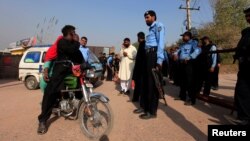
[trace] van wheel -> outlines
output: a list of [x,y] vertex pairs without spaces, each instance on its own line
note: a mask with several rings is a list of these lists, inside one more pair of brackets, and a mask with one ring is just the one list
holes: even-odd
[[30,77],[26,78],[25,83],[26,88],[30,90],[34,90],[38,88],[39,85],[35,77],[33,76],[28,76]]

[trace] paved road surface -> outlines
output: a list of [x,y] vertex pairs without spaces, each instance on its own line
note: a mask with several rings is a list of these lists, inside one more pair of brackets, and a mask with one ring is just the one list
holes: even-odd
[[[229,114],[230,110],[211,104],[200,101],[199,100],[195,106],[186,106],[180,101],[174,101],[174,97],[178,95],[179,88],[169,84],[166,89],[168,96],[166,97],[169,107],[164,107],[162,99],[159,105],[158,116],[156,119],[142,120],[137,115],[132,112],[136,107],[137,105],[131,102],[129,96],[118,96],[117,86],[112,82],[104,82],[102,85],[94,90],[105,94],[110,98],[110,102],[114,113],[114,126],[110,135],[105,139],[112,141],[191,141],[196,140],[203,141],[207,140],[207,125],[212,124],[228,124],[228,123],[224,116]],[[36,133],[38,123],[37,121],[37,117],[40,112],[40,103],[42,96],[40,90],[35,90],[31,91],[26,89],[23,84],[17,81],[0,80],[0,141],[48,141],[88,141],[81,132],[78,121],[72,121],[61,118],[53,122],[49,128],[48,133],[41,136]],[[232,98],[236,79],[236,74],[228,75],[220,75],[220,83],[221,89],[218,91],[213,91],[213,95],[223,95],[223,97]]]

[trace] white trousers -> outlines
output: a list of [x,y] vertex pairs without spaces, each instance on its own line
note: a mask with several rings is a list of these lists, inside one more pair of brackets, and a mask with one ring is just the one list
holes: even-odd
[[125,92],[127,92],[129,88],[129,80],[121,80],[120,84],[121,82],[121,90]]

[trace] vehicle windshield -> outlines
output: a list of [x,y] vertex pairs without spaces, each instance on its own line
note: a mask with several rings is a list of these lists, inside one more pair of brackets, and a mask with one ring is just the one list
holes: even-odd
[[89,60],[88,60],[90,64],[95,63],[100,63],[100,61],[99,60],[93,52],[89,50]]

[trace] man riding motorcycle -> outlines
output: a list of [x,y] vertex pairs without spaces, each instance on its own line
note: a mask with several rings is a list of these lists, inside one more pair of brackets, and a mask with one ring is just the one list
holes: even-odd
[[81,53],[79,49],[80,43],[76,39],[75,27],[71,25],[67,25],[62,28],[62,30],[63,38],[58,41],[57,46],[57,57],[55,60],[52,74],[49,80],[45,89],[43,97],[42,104],[41,114],[38,116],[39,124],[37,132],[39,134],[45,134],[47,131],[47,127],[46,123],[48,119],[49,119],[52,112],[52,109],[60,92],[61,89],[63,89],[63,81],[66,76],[72,73],[71,70],[71,64],[67,63],[66,59],[71,61],[75,64],[81,64],[81,69],[87,68],[88,66],[85,62]]

